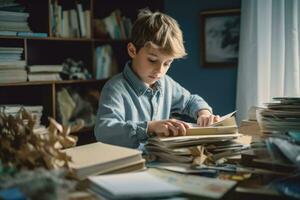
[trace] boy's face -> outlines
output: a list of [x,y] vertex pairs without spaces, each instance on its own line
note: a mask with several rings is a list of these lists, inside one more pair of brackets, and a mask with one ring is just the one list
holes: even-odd
[[171,64],[174,59],[174,57],[167,55],[163,53],[158,49],[150,46],[144,47],[142,47],[137,53],[135,46],[131,43],[129,43],[127,49],[128,47],[128,53],[131,58],[132,58],[132,67],[134,72],[138,75],[141,80],[149,86],[151,87],[155,82],[164,76],[167,72]]

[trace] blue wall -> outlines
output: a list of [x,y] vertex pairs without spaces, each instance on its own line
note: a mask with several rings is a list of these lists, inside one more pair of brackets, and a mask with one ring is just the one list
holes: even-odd
[[231,8],[240,8],[240,0],[204,0],[206,1],[198,0],[165,0],[165,12],[177,20],[180,25],[184,35],[185,45],[188,55],[185,59],[181,59],[174,62],[168,73],[173,78],[192,93],[200,94],[214,109],[214,113],[222,115],[232,111],[235,109],[236,88],[237,68],[233,67],[203,68],[200,62],[200,25],[200,11]]

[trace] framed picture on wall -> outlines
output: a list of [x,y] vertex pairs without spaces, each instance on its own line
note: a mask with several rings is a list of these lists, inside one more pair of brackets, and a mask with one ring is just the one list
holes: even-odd
[[218,67],[233,66],[237,66],[238,58],[239,41],[240,25],[240,9],[231,9],[229,10],[221,10],[209,11],[201,12],[200,17],[200,25],[201,43],[200,45],[202,66],[207,67]]

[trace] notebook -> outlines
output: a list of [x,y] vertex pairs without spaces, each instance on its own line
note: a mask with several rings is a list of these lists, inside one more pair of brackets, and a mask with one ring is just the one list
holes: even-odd
[[136,172],[120,174],[108,175],[90,176],[88,179],[90,183],[90,188],[93,192],[109,199],[138,199],[162,197],[172,196],[181,194],[182,192],[180,188],[165,181],[151,174],[146,171]]

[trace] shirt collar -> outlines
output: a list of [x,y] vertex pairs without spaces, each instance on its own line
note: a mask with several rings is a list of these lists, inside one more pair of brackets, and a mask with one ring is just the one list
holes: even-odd
[[149,87],[141,80],[140,79],[135,73],[132,69],[131,66],[131,61],[128,61],[125,66],[124,71],[123,69],[123,74],[125,78],[130,84],[138,96],[140,96],[144,94],[147,90],[148,89],[153,90],[155,93],[157,89],[158,90],[161,91],[161,80],[158,80],[155,84],[153,88],[153,89]]

